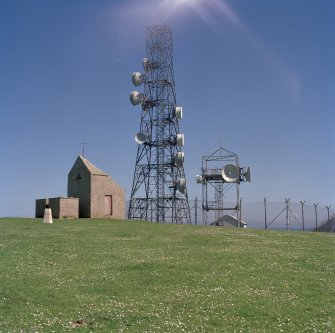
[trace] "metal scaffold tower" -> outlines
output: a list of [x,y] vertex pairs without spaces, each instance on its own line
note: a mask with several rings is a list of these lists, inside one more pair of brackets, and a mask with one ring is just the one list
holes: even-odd
[[147,28],[146,56],[143,60],[144,73],[134,72],[132,76],[133,85],[137,86],[144,85],[144,92],[133,91],[130,95],[131,104],[142,106],[140,130],[135,137],[138,147],[128,213],[128,219],[138,219],[169,223],[191,223],[190,213],[184,168],[184,135],[179,132],[179,123],[183,115],[182,107],[177,106],[173,66],[173,46],[172,33],[167,25],[155,25]]
[[[196,177],[197,183],[202,184],[202,204],[204,224],[205,226],[209,223],[215,225],[225,225],[235,221],[238,227],[241,227],[240,206],[240,199],[239,190],[240,182],[251,181],[250,171],[250,167],[240,167],[239,164],[238,156],[230,151],[220,147],[211,154],[207,156],[202,156],[202,173]],[[231,216],[225,215],[226,211],[230,211],[237,214],[236,220]],[[227,196],[228,192],[234,192],[233,196],[229,199],[233,202],[227,202]]]

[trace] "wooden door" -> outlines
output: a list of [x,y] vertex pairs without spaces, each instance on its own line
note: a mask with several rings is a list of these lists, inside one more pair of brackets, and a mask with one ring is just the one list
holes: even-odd
[[109,215],[107,216],[113,215],[113,204],[112,195],[105,195],[105,215]]

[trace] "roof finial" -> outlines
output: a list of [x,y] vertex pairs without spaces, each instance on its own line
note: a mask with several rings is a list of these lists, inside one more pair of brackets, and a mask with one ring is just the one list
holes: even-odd
[[84,159],[85,157],[85,145],[89,144],[85,141],[85,138],[84,138],[82,143],[79,143],[83,146],[82,151],[82,155]]

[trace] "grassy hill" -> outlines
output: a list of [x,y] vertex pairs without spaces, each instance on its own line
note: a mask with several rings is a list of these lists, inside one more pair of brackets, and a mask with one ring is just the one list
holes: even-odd
[[74,220],[56,221],[51,225],[44,225],[40,219],[0,219],[0,332],[229,332],[335,332],[335,234],[232,229],[181,225],[165,225],[152,223],[102,220]]

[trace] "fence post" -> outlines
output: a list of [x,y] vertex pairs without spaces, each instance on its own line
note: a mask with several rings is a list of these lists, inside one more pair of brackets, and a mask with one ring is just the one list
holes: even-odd
[[264,199],[264,211],[265,225],[265,231],[267,228],[267,209],[266,200],[266,196]]
[[306,201],[300,201],[300,203],[302,207],[302,229],[304,232],[304,205]]
[[317,212],[317,208],[319,204],[320,203],[314,204],[316,203],[313,203],[315,210],[315,220],[316,224],[315,231],[319,231],[317,230],[318,228],[318,221]]
[[325,206],[327,210],[327,222],[326,226],[328,227],[325,227],[329,229],[324,231],[330,231],[330,209],[331,205],[327,206]]
[[198,204],[197,199],[197,195],[195,198],[195,225],[197,225],[197,215],[198,205],[197,202]]
[[239,203],[239,207],[238,222],[238,228],[241,228],[242,212],[242,199],[241,197]]
[[290,198],[286,199],[285,197],[286,209],[286,222],[287,232],[289,229],[289,204]]

